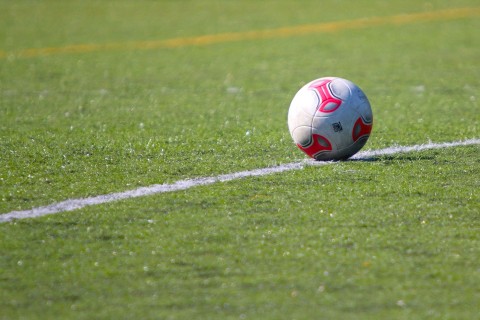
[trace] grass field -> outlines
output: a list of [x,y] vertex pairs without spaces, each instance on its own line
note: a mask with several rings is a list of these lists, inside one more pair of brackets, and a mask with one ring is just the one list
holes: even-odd
[[[287,109],[294,94],[303,84],[318,77],[334,75],[352,80],[367,93],[374,113],[374,128],[365,150],[375,150],[393,146],[480,138],[480,7],[477,1],[315,1],[214,1],[16,1],[0,0],[0,214],[147,186],[287,164],[305,159],[290,138],[286,123]],[[473,145],[380,156],[364,161],[349,161],[195,187],[190,189],[98,205],[41,217],[0,223],[0,319],[477,319],[480,312],[480,145]]]

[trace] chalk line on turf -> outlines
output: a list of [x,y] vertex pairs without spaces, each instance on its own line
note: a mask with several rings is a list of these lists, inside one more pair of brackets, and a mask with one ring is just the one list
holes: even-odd
[[363,18],[348,20],[327,22],[315,24],[310,24],[259,30],[201,35],[194,37],[184,37],[158,40],[136,41],[112,43],[84,44],[73,44],[61,47],[30,48],[16,51],[8,52],[0,50],[0,59],[25,58],[63,54],[74,54],[94,52],[102,52],[118,50],[147,50],[165,48],[178,48],[190,46],[201,46],[239,41],[257,40],[264,39],[281,38],[314,34],[337,32],[347,30],[357,30],[361,28],[384,26],[385,25],[393,25],[397,26],[421,22],[442,21],[472,17],[480,15],[480,7],[466,7],[462,8],[449,8],[433,11],[400,14],[387,16]]
[[[220,175],[211,177],[205,177],[182,180],[169,184],[158,184],[127,191],[77,199],[71,199],[49,205],[21,211],[14,211],[0,215],[0,223],[18,219],[33,218],[58,213],[76,210],[89,206],[107,203],[120,200],[146,196],[156,194],[185,190],[193,187],[234,180],[248,177],[261,176],[288,171],[302,169],[307,166],[319,166],[331,164],[335,162],[319,162],[311,160],[306,160],[276,166],[233,173]],[[420,145],[406,146],[394,146],[382,149],[361,151],[351,158],[355,160],[367,160],[379,156],[389,155],[435,149],[480,144],[480,139],[468,139],[470,140],[439,143],[429,143]]]

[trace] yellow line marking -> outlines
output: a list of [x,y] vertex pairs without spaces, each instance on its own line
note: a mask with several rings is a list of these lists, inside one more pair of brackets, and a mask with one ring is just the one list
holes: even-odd
[[404,25],[413,23],[457,19],[480,15],[480,7],[471,7],[467,8],[454,8],[437,11],[368,18],[315,24],[303,25],[271,29],[253,31],[225,33],[192,37],[177,38],[162,40],[143,41],[101,44],[83,44],[60,47],[34,48],[10,52],[0,50],[0,59],[10,57],[18,57],[25,58],[61,54],[84,53],[101,51],[124,50],[142,50],[164,48],[177,48],[189,46],[203,46],[212,44],[238,41],[253,40],[288,37],[320,33],[336,32],[344,30],[363,28],[386,25]]

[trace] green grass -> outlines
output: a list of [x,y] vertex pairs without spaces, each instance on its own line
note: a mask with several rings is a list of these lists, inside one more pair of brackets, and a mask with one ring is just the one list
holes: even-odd
[[[0,1],[0,50],[8,54],[0,62],[0,213],[21,210],[65,200],[132,189],[141,186],[240,171],[293,162],[305,158],[292,142],[285,123],[289,101],[302,84],[319,76],[334,75],[353,80],[366,92],[372,104],[375,123],[367,149],[480,137],[479,97],[480,79],[480,20],[478,16],[400,25],[385,25],[326,33],[166,49],[95,51],[21,58],[14,55],[24,49],[144,41],[266,29],[478,5],[475,1],[437,1],[426,4],[409,1],[327,1],[206,1],[68,1]],[[0,319],[89,319],[93,318],[218,319],[473,319],[478,316],[480,274],[479,255],[480,170],[479,145],[378,157],[371,161],[350,161],[267,176],[234,181],[80,209],[73,212],[0,224]]]

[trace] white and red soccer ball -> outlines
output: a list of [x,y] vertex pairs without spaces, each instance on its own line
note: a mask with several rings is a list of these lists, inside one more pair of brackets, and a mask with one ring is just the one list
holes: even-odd
[[296,94],[291,102],[288,114],[288,125],[291,136],[298,147],[309,156],[317,160],[344,160],[358,152],[366,143],[372,130],[373,118],[370,104],[364,92],[356,85],[348,80],[336,77],[327,77],[314,80],[302,87]]

